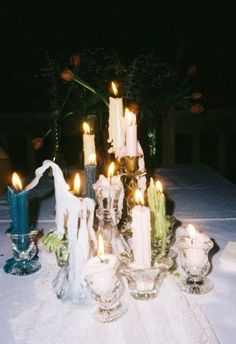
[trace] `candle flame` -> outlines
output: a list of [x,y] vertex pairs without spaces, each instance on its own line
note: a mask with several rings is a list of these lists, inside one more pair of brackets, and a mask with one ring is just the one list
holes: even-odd
[[115,166],[114,162],[111,162],[108,169],[108,178],[111,178],[114,174]]
[[70,189],[70,185],[66,183],[66,188],[68,192]]
[[162,193],[162,185],[160,181],[157,181],[155,185],[156,185],[156,190],[160,193]]
[[86,135],[90,134],[90,128],[87,122],[84,122],[83,125],[84,134],[88,134]]
[[81,182],[80,181],[80,177],[79,173],[76,173],[75,177],[74,178],[74,184],[73,189],[76,194],[79,194],[80,190],[80,186]]
[[196,231],[195,227],[191,224],[188,225],[188,230],[190,238],[193,239],[196,237]]
[[22,190],[23,186],[22,185],[21,179],[20,178],[16,172],[14,172],[12,176],[12,181],[13,187],[16,188],[14,189],[18,191]]
[[144,200],[142,192],[138,189],[136,189],[135,194],[135,200],[137,204],[144,205]]
[[127,108],[125,108],[125,119],[127,123],[128,126],[129,124],[129,126],[133,124],[133,113]]
[[111,84],[112,89],[115,96],[119,95],[118,94],[118,90],[116,85],[115,82],[112,81]]
[[98,246],[97,255],[104,255],[104,242],[101,234],[99,234],[98,237]]
[[88,159],[89,163],[89,164],[94,165],[96,164],[96,155],[97,154],[93,153],[91,154],[90,154]]

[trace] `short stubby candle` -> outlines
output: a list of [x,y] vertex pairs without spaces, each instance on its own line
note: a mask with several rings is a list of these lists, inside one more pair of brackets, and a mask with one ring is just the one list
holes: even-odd
[[29,230],[28,209],[28,192],[25,190],[23,190],[22,184],[20,179],[18,175],[14,172],[12,176],[12,182],[14,189],[8,187],[8,196],[9,208],[10,216],[12,221],[11,226],[11,233],[14,234],[28,234]]

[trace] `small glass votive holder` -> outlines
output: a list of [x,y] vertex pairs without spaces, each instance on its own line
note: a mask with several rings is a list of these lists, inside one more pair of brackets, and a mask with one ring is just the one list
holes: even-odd
[[185,238],[181,238],[177,244],[180,255],[180,263],[182,268],[186,275],[181,277],[181,285],[183,290],[191,294],[195,294],[199,295],[208,293],[213,287],[213,283],[205,276],[208,274],[210,267],[210,263],[208,257],[209,251],[213,248],[213,243],[210,239],[205,241],[199,241],[191,244],[191,238],[188,242]]
[[158,268],[135,269],[128,267],[122,271],[127,280],[130,294],[132,297],[138,300],[147,300],[154,299],[157,295],[159,291],[161,284],[163,280],[163,275]]
[[[111,322],[119,318],[124,315],[127,311],[128,307],[122,300],[122,296],[124,292],[124,286],[122,282],[118,273],[117,267],[112,264],[118,260],[113,255],[106,255],[101,257],[96,257],[90,260],[87,265],[92,268],[91,272],[85,272],[85,280],[87,283],[90,293],[92,297],[95,301],[97,305],[94,315],[95,320],[102,322]],[[100,264],[96,263],[100,260]]]
[[8,259],[4,267],[4,271],[13,275],[22,276],[31,274],[37,271],[41,268],[41,264],[39,263],[37,253],[37,249],[35,244],[34,239],[38,232],[38,230],[33,230],[26,234],[18,234],[6,233],[10,238],[12,242],[13,254],[13,258]]

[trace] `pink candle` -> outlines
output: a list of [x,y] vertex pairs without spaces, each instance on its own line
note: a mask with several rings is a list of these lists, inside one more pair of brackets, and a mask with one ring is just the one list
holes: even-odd
[[137,156],[137,133],[136,116],[135,114],[131,112],[126,108],[125,110],[125,114],[126,132],[126,155],[131,157],[136,156]]

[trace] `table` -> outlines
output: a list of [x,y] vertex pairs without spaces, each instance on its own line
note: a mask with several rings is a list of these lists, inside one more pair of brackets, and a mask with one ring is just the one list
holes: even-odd
[[[78,311],[77,317],[70,316],[71,308],[67,305],[61,306],[56,298],[49,305],[46,300],[50,300],[54,298],[49,282],[54,272],[55,262],[53,255],[40,251],[40,258],[43,268],[33,276],[17,277],[5,274],[2,269],[6,259],[10,256],[11,248],[9,240],[3,232],[9,224],[7,203],[5,199],[1,199],[0,206],[1,213],[0,220],[0,286],[0,296],[1,300],[0,319],[1,343],[31,343],[26,341],[19,341],[20,336],[28,336],[21,333],[19,325],[22,317],[22,328],[39,336],[45,333],[45,340],[41,343],[66,343],[63,338],[63,330],[59,341],[56,340],[56,333],[49,333],[53,327],[52,322],[62,325],[64,320],[65,331],[71,334],[70,343],[133,343],[160,343],[160,339],[165,343],[214,343],[218,342],[211,332],[212,327],[220,343],[227,344],[235,343],[236,333],[235,321],[236,315],[236,274],[225,270],[219,265],[219,257],[227,241],[236,239],[236,186],[223,178],[208,167],[199,165],[176,165],[157,170],[156,173],[162,182],[169,199],[173,202],[175,217],[183,223],[191,223],[204,230],[215,240],[218,250],[213,257],[213,269],[210,276],[215,286],[213,291],[207,295],[201,296],[193,296],[184,294],[181,306],[174,297],[173,291],[175,287],[172,281],[168,280],[155,301],[147,302],[141,302],[131,301],[128,314],[116,322],[109,324],[94,324],[91,319],[91,314]],[[52,182],[51,178],[46,178],[33,192],[32,197],[43,197],[39,213],[39,225],[46,231],[54,227],[54,202],[53,197],[47,198],[47,194],[52,187]],[[171,337],[171,333],[177,332],[182,323],[188,321],[188,314],[191,308],[195,328],[189,329],[191,333],[182,333],[179,329],[179,336]],[[209,328],[203,328],[204,338],[200,341],[194,337],[194,331],[207,324],[206,317],[209,322]],[[158,313],[161,303],[165,303],[165,323]],[[46,299],[41,301],[41,308],[35,308],[43,290],[47,292]],[[35,329],[26,325],[27,320],[35,325]],[[168,338],[164,339],[169,327],[172,331]],[[83,330],[86,335],[86,342],[82,340]],[[79,327],[76,339],[72,337]],[[182,298],[176,289],[176,295]],[[50,306],[51,314],[46,309]],[[174,320],[167,315],[174,315]],[[37,344],[37,336],[33,342]],[[39,322],[42,326],[36,327]]]

